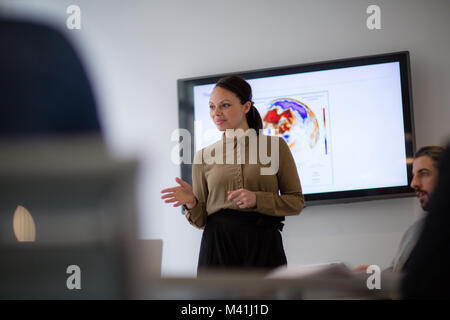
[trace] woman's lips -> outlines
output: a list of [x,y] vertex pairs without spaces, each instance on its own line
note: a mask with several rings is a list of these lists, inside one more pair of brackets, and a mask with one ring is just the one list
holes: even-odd
[[214,122],[218,125],[219,125],[225,122],[227,120],[217,120]]

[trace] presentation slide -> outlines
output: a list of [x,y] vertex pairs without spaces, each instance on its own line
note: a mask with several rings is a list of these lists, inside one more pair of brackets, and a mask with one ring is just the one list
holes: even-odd
[[[253,100],[263,120],[265,134],[278,136],[285,139],[294,157],[304,193],[309,194],[315,193],[401,186],[407,186],[406,156],[403,120],[403,112],[399,62],[393,62],[361,66],[253,79],[247,79],[253,90]],[[195,149],[198,150],[220,139],[221,135],[209,116],[209,97],[215,84],[194,86],[195,138]]]

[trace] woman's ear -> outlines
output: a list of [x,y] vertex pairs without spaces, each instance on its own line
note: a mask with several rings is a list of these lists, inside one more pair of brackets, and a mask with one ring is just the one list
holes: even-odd
[[244,105],[244,113],[246,114],[250,111],[252,104],[252,102],[251,101],[247,101]]

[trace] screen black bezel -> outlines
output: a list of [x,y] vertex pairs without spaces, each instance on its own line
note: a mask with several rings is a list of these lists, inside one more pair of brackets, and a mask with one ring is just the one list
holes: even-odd
[[[221,78],[228,75],[239,75],[248,80],[257,78],[284,75],[342,68],[392,62],[399,62],[401,83],[403,111],[403,118],[405,133],[405,148],[407,160],[407,165],[408,186],[389,187],[308,194],[304,195],[306,203],[310,205],[317,204],[374,200],[382,198],[392,198],[410,196],[414,194],[410,186],[412,175],[412,161],[415,150],[415,140],[411,82],[410,60],[409,51],[402,51],[368,56],[348,58],[335,60],[269,68],[256,70],[226,73],[192,78],[179,79],[177,82],[178,88],[179,116],[179,127],[187,129],[191,133],[192,141],[195,141],[194,132],[194,107],[193,90],[194,86],[213,83],[217,82]],[[181,178],[192,185],[191,172],[192,164],[181,163]],[[191,143],[191,155],[194,155],[195,149],[194,143]]]

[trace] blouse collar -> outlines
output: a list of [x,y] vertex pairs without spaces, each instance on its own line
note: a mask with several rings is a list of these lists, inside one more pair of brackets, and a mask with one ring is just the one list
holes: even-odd
[[[227,137],[226,134],[226,132],[223,132],[222,137],[222,141],[225,142],[233,141],[236,136],[237,140],[238,141],[239,141],[245,137],[248,136],[257,136],[256,131],[255,129],[250,128],[244,132],[241,131],[243,130],[236,130],[235,134],[234,132],[231,132],[231,137]],[[235,131],[232,129],[228,129],[226,130]],[[233,134],[234,133],[234,137]]]

